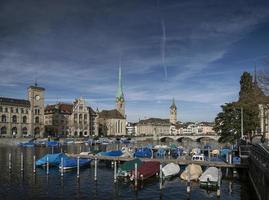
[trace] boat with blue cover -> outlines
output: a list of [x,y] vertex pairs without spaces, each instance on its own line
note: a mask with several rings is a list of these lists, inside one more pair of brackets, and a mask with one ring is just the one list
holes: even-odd
[[241,162],[241,158],[238,156],[234,156],[233,158],[233,162],[232,160],[233,164],[240,164]]
[[166,150],[163,148],[159,148],[157,151],[156,155],[158,156],[156,157],[164,157],[166,154]]
[[152,156],[152,150],[148,148],[140,148],[136,149],[136,150],[134,154],[134,157],[141,158],[151,158]]
[[99,156],[109,156],[116,157],[124,155],[122,154],[124,153],[120,150],[116,150],[114,151],[100,152],[96,154]]
[[33,147],[36,145],[32,142],[21,142],[19,145],[22,147]]
[[[62,167],[62,163],[58,165],[60,166],[59,167],[60,171],[62,168],[63,167],[63,170],[69,170],[76,169],[77,167],[78,162],[77,158],[74,158],[68,157],[63,159],[63,165]],[[80,157],[79,162],[79,167],[81,168],[90,166],[91,160],[92,159],[81,159]]]
[[171,151],[171,155],[173,158],[177,158],[182,155],[184,150],[181,148],[172,148]]
[[60,142],[56,141],[48,141],[46,145],[49,147],[51,147],[60,146]]
[[54,154],[47,154],[38,160],[36,162],[36,166],[38,167],[45,166],[48,160],[49,165],[52,166],[58,166],[61,162],[61,158],[63,157],[64,159],[68,159],[69,157],[63,153],[58,153]]
[[233,151],[229,148],[227,147],[225,147],[221,149],[220,152],[220,156],[225,159],[226,159],[227,155],[231,152]]

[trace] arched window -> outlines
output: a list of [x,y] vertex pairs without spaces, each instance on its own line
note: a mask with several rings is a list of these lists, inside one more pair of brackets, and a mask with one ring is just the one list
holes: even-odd
[[22,130],[22,134],[25,135],[27,135],[27,128],[25,126]]
[[1,135],[6,134],[7,134],[7,128],[6,127],[2,127],[0,131],[0,133]]
[[36,127],[34,130],[34,134],[37,135],[41,132],[40,131],[39,127]]
[[23,116],[23,123],[27,123],[27,116]]
[[1,118],[2,123],[3,122],[7,122],[7,120],[6,115],[2,115]]
[[17,116],[15,115],[12,116],[12,121],[13,123],[17,123]]
[[11,131],[11,132],[13,135],[17,134],[17,128],[15,127],[13,127]]
[[35,123],[39,123],[39,117],[35,117]]
[[82,123],[82,114],[79,114],[79,123]]

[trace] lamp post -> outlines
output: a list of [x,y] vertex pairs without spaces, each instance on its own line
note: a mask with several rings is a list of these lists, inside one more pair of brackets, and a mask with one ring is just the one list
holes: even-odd
[[244,133],[243,120],[244,120],[243,117],[243,107],[241,107],[241,139],[243,139],[243,131]]

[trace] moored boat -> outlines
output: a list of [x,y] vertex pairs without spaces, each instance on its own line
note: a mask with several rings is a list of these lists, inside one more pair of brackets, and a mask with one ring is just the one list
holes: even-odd
[[[160,162],[158,161],[144,161],[142,165],[137,169],[137,179],[140,180],[144,180],[149,178],[159,173],[160,169]],[[134,180],[135,178],[135,170],[136,169],[132,170],[130,180]]]
[[97,153],[98,156],[107,156],[116,157],[124,155],[123,154],[123,152],[119,150],[117,150],[113,151],[101,152]]
[[163,177],[166,178],[168,178],[176,175],[180,172],[180,168],[179,165],[178,165],[174,163],[170,163],[166,165],[162,168]]
[[184,170],[180,176],[181,179],[186,180],[198,180],[198,179],[202,173],[203,172],[201,166],[196,164],[191,164],[187,166],[185,170]]
[[126,177],[131,174],[132,170],[136,169],[135,168],[135,164],[137,164],[138,169],[143,163],[140,159],[136,158],[136,159],[131,160],[124,163],[119,166],[118,171],[118,176],[121,177]]
[[53,147],[60,146],[60,142],[56,141],[48,141],[46,144],[47,147]]
[[222,174],[220,170],[215,167],[209,167],[209,169],[208,167],[204,173],[203,173],[199,179],[200,183],[200,186],[203,187],[217,187],[218,183],[218,180],[219,182],[222,176]]
[[152,154],[152,150],[148,148],[139,148],[138,150],[137,148],[134,154],[134,157],[141,158],[151,158]]
[[[69,158],[64,158],[63,161],[63,166],[61,162],[61,164],[59,164],[59,169],[61,170],[63,167],[63,170],[69,170],[76,169],[78,167],[77,162],[77,158],[71,158],[67,157]],[[91,159],[81,159],[80,157],[79,162],[79,166],[80,168],[90,166]]]
[[69,157],[67,156],[63,153],[57,153],[55,154],[48,154],[44,156],[36,161],[36,166],[38,167],[45,166],[48,161],[49,165],[50,166],[58,166],[61,162],[61,158],[63,157],[65,159]]

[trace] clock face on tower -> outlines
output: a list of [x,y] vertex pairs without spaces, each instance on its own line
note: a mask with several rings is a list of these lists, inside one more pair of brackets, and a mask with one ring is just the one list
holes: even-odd
[[40,96],[38,95],[36,95],[35,98],[37,101],[40,100]]

